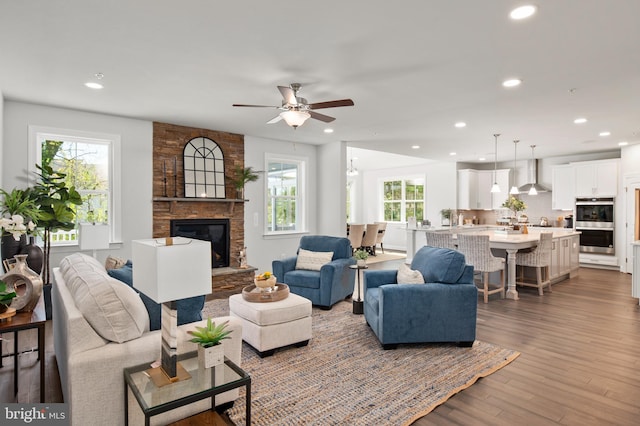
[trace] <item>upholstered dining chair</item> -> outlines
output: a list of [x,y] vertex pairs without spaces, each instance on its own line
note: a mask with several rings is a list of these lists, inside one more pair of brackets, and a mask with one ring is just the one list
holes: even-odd
[[379,224],[367,224],[364,236],[362,240],[361,247],[367,251],[370,255],[375,256],[375,248],[377,239],[378,229]]
[[376,241],[376,246],[379,244],[381,248],[382,253],[384,253],[383,243],[384,235],[385,235],[387,226],[387,222],[375,222],[373,223],[378,224],[378,229]]
[[454,249],[456,248],[453,239],[453,235],[449,232],[441,232],[429,231],[425,232],[426,238],[426,245],[434,247]]
[[[552,242],[553,233],[549,232],[544,232],[540,234],[540,241],[536,247],[529,252],[516,252],[516,266],[520,273],[516,283],[518,285],[534,287],[538,288],[539,295],[543,295],[544,286],[548,288],[549,292],[552,292],[550,277]],[[536,282],[534,283],[524,280],[524,267],[532,267],[536,269]]]
[[361,247],[364,233],[365,231],[365,224],[349,224],[349,231],[348,238],[351,243],[352,251],[352,255],[355,250]]
[[[493,256],[490,248],[489,235],[476,235],[460,233],[457,236],[458,250],[465,255],[466,263],[474,266],[474,272],[481,272],[481,281],[482,287],[477,290],[483,294],[484,303],[488,303],[488,296],[499,292],[504,299],[505,295],[505,276],[504,272],[505,264],[505,259]],[[500,280],[499,284],[489,283],[489,273],[500,271]]]

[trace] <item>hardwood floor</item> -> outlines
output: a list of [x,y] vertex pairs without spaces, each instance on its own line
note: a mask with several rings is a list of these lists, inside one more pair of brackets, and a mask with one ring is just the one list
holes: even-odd
[[[503,300],[494,294],[487,305],[479,299],[477,339],[522,352],[520,356],[509,365],[454,396],[431,413],[415,422],[416,426],[441,425],[636,425],[640,414],[640,309],[637,299],[631,298],[631,275],[610,271],[581,268],[579,277],[552,286],[553,292],[538,296],[535,288],[519,288],[520,301]],[[36,352],[21,355],[20,385],[18,395],[18,402],[37,402],[39,393]],[[62,400],[54,357],[50,323],[47,326],[47,393],[47,402],[58,402]],[[4,368],[0,368],[0,396],[4,402],[13,402],[13,358],[4,357]],[[209,414],[186,420],[180,424],[216,424]],[[387,269],[397,267],[397,261],[370,265],[370,269]],[[33,344],[21,334],[21,342],[29,349]],[[4,341],[4,355],[13,346]]]

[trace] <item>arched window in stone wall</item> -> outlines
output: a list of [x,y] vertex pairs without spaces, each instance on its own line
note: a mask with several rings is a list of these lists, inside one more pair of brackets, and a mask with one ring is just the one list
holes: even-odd
[[184,189],[185,197],[202,198],[226,198],[225,191],[225,174],[224,155],[218,144],[214,141],[205,137],[197,137],[190,140],[185,146],[183,151],[184,171]]

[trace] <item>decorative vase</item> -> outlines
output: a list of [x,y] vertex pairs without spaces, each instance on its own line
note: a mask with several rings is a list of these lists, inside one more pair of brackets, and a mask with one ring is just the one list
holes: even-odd
[[[20,254],[21,250],[26,244],[26,238],[25,234],[21,235],[20,239],[16,241],[12,234],[5,234],[1,236],[0,241],[1,247],[0,245],[1,257],[2,261],[9,259],[13,259],[15,255]],[[5,267],[5,272],[9,272],[6,269]],[[4,262],[3,267],[4,269]]]
[[24,245],[21,250],[19,254],[26,254],[27,258],[26,262],[30,269],[39,274],[41,273],[43,264],[43,252],[42,248],[38,246],[35,242],[35,236],[29,236],[28,244]]
[[364,267],[362,266],[366,266],[366,259],[357,259],[357,266]]
[[224,362],[224,347],[223,343],[219,343],[219,344],[209,347],[198,346],[198,361],[200,369],[205,369],[217,366]]
[[19,254],[14,256],[16,260],[15,266],[8,272],[0,277],[0,279],[6,282],[8,287],[13,288],[17,295],[13,300],[11,307],[17,310],[27,312],[33,311],[41,295],[43,286],[43,282],[39,274],[30,269],[26,262],[27,255],[23,254]]

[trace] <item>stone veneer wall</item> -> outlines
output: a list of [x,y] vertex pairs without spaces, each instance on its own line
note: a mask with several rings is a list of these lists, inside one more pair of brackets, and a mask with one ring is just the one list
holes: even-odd
[[[232,176],[237,166],[244,167],[244,136],[236,134],[210,130],[186,127],[170,124],[153,122],[153,198],[163,197],[163,167],[166,161],[167,185],[167,197],[174,197],[174,188],[177,186],[177,198],[184,197],[183,163],[182,158],[184,145],[190,140],[196,137],[206,137],[216,142],[223,152],[225,164],[225,175]],[[153,238],[170,236],[170,219],[219,218],[230,218],[230,267],[239,267],[238,258],[239,251],[244,247],[244,203],[231,201],[226,202],[194,201],[171,200],[173,201],[153,201]],[[225,185],[225,192],[228,199],[236,199],[236,190],[229,180]],[[177,164],[177,183],[174,187],[174,157]]]

